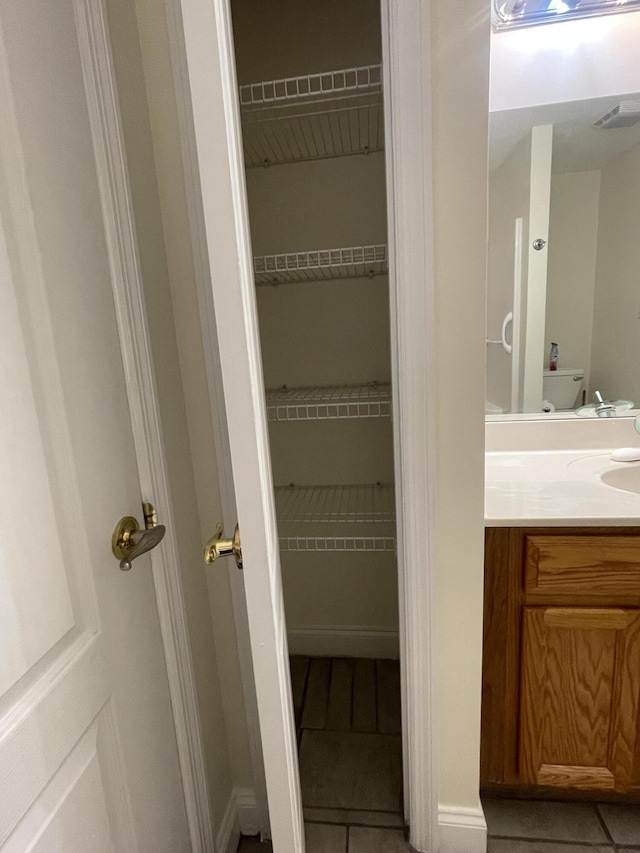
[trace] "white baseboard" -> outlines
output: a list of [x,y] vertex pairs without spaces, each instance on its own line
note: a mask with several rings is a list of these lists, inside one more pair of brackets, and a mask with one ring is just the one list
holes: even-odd
[[239,844],[240,834],[234,791],[232,791],[221,823],[216,836],[216,849],[217,853],[236,853]]
[[236,853],[241,835],[246,835],[250,836],[258,834],[259,830],[256,799],[252,789],[234,788],[229,799],[223,818],[216,837],[216,850],[220,853]]
[[440,842],[439,853],[486,853],[487,845],[487,827],[482,808],[474,809],[445,806],[440,805],[438,809],[438,821]]
[[243,788],[234,788],[234,794],[238,818],[238,822],[241,834],[249,836],[257,835],[260,831],[256,797],[253,789]]
[[352,657],[397,659],[399,655],[399,636],[397,631],[386,629],[353,626],[294,626],[288,627],[288,638],[289,652],[294,655],[303,655],[323,657]]

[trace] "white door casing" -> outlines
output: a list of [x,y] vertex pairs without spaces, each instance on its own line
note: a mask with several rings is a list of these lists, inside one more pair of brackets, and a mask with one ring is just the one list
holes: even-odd
[[112,290],[112,253],[105,237],[104,196],[96,168],[95,133],[86,96],[87,75],[80,52],[87,47],[80,2],[42,3],[27,1],[0,6],[0,170],[1,192],[0,291],[2,326],[0,345],[0,572],[3,640],[0,674],[0,850],[7,853],[30,850],[52,853],[167,851],[206,849],[190,840],[161,628],[149,555],[138,559],[130,573],[121,573],[109,549],[112,530],[121,514],[140,515],[142,494],[130,414]]
[[304,836],[286,630],[266,414],[241,141],[230,10],[226,0],[182,0],[182,17],[192,101],[201,193],[229,435],[229,443],[243,551],[245,590],[273,845],[280,853],[304,853]]
[[436,449],[434,402],[436,398],[434,236],[432,168],[431,7],[428,0],[381,0],[384,93],[385,101],[385,148],[390,258],[389,266],[397,544],[399,584],[404,795],[410,842],[418,852],[439,850],[434,730],[435,541]]

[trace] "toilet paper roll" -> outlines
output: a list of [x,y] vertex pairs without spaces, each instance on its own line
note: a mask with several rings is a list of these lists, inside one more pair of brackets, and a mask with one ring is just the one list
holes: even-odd
[[542,411],[545,413],[550,413],[555,412],[555,406],[549,401],[544,399],[542,407]]

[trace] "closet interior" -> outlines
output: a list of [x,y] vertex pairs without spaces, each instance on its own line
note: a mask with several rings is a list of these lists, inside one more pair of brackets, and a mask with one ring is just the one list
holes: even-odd
[[[398,651],[398,590],[395,531],[387,229],[380,10],[377,0],[298,2],[291,0],[232,0],[232,11],[252,246],[288,632],[297,712],[317,720],[318,734],[331,734],[331,719],[340,719],[344,735],[364,736],[353,716],[363,690],[370,691],[374,720],[366,733],[393,740],[381,746],[399,796],[381,810],[401,811]],[[394,731],[381,730],[374,710],[390,698],[398,704]],[[309,726],[301,725],[300,756],[305,807],[329,806],[329,799],[311,803],[305,797],[304,751]],[[334,737],[320,750],[309,740],[308,754],[349,749]],[[350,796],[340,801],[343,808],[380,808]],[[381,740],[355,748],[380,754]],[[351,710],[335,713],[336,702],[345,702]]]

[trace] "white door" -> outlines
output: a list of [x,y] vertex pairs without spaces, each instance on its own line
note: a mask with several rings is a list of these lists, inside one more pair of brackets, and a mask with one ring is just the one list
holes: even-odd
[[304,835],[279,552],[272,479],[245,185],[230,14],[227,0],[181,0],[193,110],[197,152],[208,250],[237,508],[242,543],[244,582],[273,846],[278,853],[304,853]]
[[157,608],[149,555],[136,559],[130,572],[121,572],[111,552],[111,534],[119,517],[129,514],[141,518],[141,498],[112,291],[73,0],[0,2],[0,821],[1,853],[107,853],[176,853],[191,850]]

